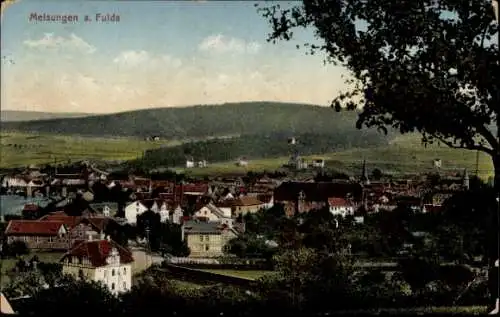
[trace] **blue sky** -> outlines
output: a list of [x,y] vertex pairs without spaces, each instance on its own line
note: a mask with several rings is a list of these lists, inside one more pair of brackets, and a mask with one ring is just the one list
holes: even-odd
[[[2,64],[2,108],[14,110],[92,112],[108,113],[143,108],[260,100],[301,102],[325,105],[344,87],[342,78],[343,69],[323,65],[321,56],[308,56],[295,48],[295,44],[313,40],[312,32],[305,31],[298,35],[298,42],[267,43],[266,38],[270,28],[266,20],[257,13],[252,1],[146,1],[142,2],[122,1],[49,1],[21,0],[9,7],[2,15],[2,55],[13,61]],[[79,22],[63,24],[56,22],[29,22],[31,13],[44,14],[70,14],[79,16]],[[121,21],[104,23],[83,21],[85,14],[94,19],[97,13],[119,15]]]

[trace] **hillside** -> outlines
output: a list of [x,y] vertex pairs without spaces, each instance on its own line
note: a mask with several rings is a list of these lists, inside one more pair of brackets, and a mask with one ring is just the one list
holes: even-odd
[[339,131],[334,134],[322,134],[316,133],[296,134],[297,143],[293,146],[288,144],[288,139],[286,134],[275,133],[267,135],[245,135],[228,139],[219,139],[185,143],[180,145],[147,150],[141,161],[144,167],[155,168],[160,166],[169,167],[175,167],[184,166],[187,156],[192,156],[195,161],[205,160],[212,162],[234,161],[239,158],[256,159],[289,156],[296,151],[301,155],[322,154],[356,148],[374,148],[388,144],[387,140],[381,135],[365,130],[352,132]]
[[[462,173],[467,169],[470,175],[475,175],[477,167],[477,175],[485,181],[494,174],[491,158],[482,152],[477,156],[475,151],[452,149],[445,146],[433,145],[426,147],[422,147],[419,135],[400,135],[391,140],[390,144],[367,148],[353,148],[329,153],[306,156],[307,159],[325,158],[327,168],[346,173],[353,176],[361,174],[362,160],[366,160],[367,168],[370,173],[377,168],[388,174],[399,175],[436,172],[433,166],[433,160],[437,158],[442,160],[441,172],[445,174]],[[227,174],[239,173],[244,174],[249,171],[273,171],[289,161],[287,156],[273,158],[259,159],[250,159],[247,167],[239,167],[234,164],[234,160],[223,162],[209,162],[208,167],[187,169],[181,168],[175,170],[195,176],[211,175],[229,173]]]
[[81,113],[61,113],[45,112],[25,111],[3,110],[0,113],[0,120],[2,123],[9,122],[30,121],[39,120],[57,119],[64,118],[76,118],[88,116],[93,114]]
[[54,133],[65,135],[98,136],[126,136],[143,137],[155,135],[170,139],[201,138],[199,137],[251,134],[287,133],[291,135],[305,133],[333,134],[338,133],[358,132],[355,128],[356,113],[352,112],[337,113],[332,108],[297,104],[258,102],[196,106],[181,108],[167,108],[140,110],[107,115],[97,115],[81,118],[70,118],[45,120],[25,122],[8,122],[1,125],[4,131],[32,132],[41,133]]

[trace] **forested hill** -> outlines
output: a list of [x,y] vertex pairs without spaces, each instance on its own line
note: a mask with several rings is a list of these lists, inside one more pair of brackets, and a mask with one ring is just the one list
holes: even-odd
[[63,113],[47,112],[25,111],[6,110],[2,110],[0,113],[2,123],[16,121],[24,121],[45,120],[54,119],[83,117],[93,115],[86,113]]
[[[64,118],[45,120],[21,122],[4,122],[1,130],[8,131],[35,132],[40,133],[55,133],[67,135],[104,136],[130,136],[143,137],[155,135],[168,139],[175,138],[196,138],[210,136],[248,135],[278,133],[287,133],[291,135],[308,133],[344,135],[354,133],[361,133],[354,127],[357,115],[354,111],[337,113],[332,108],[298,104],[263,102],[246,102],[233,104],[196,106],[181,108],[161,108],[142,110],[105,115],[97,115],[80,118]],[[367,133],[377,133],[375,130]]]

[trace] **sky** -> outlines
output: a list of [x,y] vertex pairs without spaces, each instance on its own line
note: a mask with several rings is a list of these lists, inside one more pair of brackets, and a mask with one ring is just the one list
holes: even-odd
[[[341,91],[346,88],[342,75],[347,75],[344,69],[323,63],[323,55],[308,56],[295,45],[315,41],[311,29],[298,33],[296,41],[273,44],[265,41],[271,29],[267,22],[257,11],[252,1],[61,1],[21,0],[8,7],[2,15],[1,36],[2,65],[1,72],[1,110],[103,113],[109,113],[157,107],[172,107],[245,101],[277,101],[327,105]],[[78,22],[44,22],[29,20],[32,14],[78,15]],[[96,22],[96,14],[119,16],[119,21]],[[93,20],[84,22],[85,14]]]

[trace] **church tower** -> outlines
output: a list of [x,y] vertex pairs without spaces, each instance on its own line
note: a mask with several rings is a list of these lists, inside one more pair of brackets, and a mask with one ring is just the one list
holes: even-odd
[[368,174],[366,166],[366,160],[363,160],[362,173],[361,180],[364,186],[365,185],[370,185],[370,181],[368,177]]
[[469,175],[467,169],[464,170],[462,186],[465,190],[469,190],[470,188],[470,182]]
[[304,212],[304,205],[306,197],[304,191],[301,190],[298,195],[296,213],[298,213],[299,214]]

